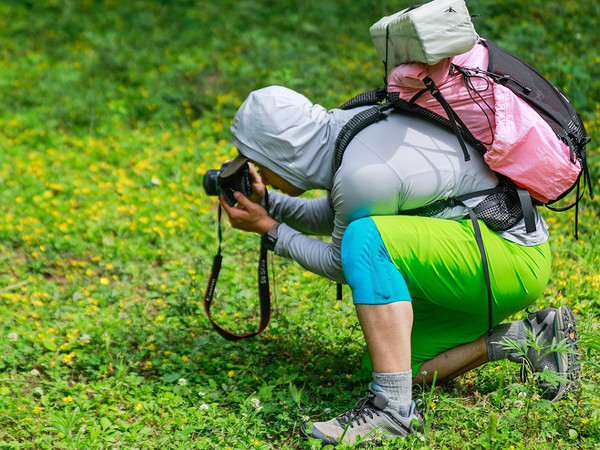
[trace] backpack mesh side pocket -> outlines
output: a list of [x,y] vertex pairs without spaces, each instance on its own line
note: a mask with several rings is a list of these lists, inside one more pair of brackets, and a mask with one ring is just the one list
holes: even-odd
[[473,208],[476,217],[481,220],[493,231],[504,231],[516,225],[523,217],[523,211],[517,193],[509,188],[505,188],[501,192],[490,194],[481,202]]

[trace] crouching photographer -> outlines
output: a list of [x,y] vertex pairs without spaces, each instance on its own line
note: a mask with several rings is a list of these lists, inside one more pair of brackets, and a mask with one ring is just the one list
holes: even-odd
[[[486,362],[508,358],[518,362],[519,358],[507,351],[502,342],[507,337],[524,344],[528,329],[546,344],[566,338],[574,345],[576,338],[575,322],[569,307],[549,308],[530,313],[524,321],[501,323],[505,318],[531,305],[543,291],[550,275],[551,261],[547,227],[542,218],[534,209],[535,231],[527,233],[523,219],[505,230],[493,231],[482,221],[475,221],[484,244],[490,280],[487,284],[478,239],[464,205],[454,205],[427,217],[402,214],[446,198],[494,188],[499,181],[475,150],[469,146],[470,161],[466,161],[454,133],[422,119],[394,113],[359,132],[347,147],[337,171],[334,164],[336,138],[346,123],[360,110],[325,109],[300,94],[284,87],[273,86],[252,92],[236,113],[230,132],[240,155],[210,181],[210,193],[220,193],[221,205],[233,227],[262,235],[265,247],[319,275],[349,285],[373,367],[373,381],[369,384],[367,394],[353,409],[330,420],[304,425],[302,433],[330,444],[357,442],[358,436],[374,438],[376,428],[388,437],[405,436],[419,430],[422,418],[412,399],[412,382],[429,381],[435,372],[439,381],[448,381]],[[572,354],[559,355],[541,353],[532,359],[536,371],[552,370],[576,381],[579,369]],[[251,192],[218,183],[246,165]],[[548,387],[547,398],[558,398],[569,388],[568,382]],[[327,191],[326,197],[306,199],[298,195],[313,188]],[[310,235],[331,235],[331,243],[314,238]],[[467,207],[479,204],[484,197],[466,200]]]

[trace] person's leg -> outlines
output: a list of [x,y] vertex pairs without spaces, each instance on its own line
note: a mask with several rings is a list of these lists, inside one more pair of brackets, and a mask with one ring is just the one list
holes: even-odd
[[411,334],[413,314],[411,303],[406,300],[392,303],[379,305],[365,304],[355,304],[358,317],[373,364],[373,381],[387,393],[389,397],[388,407],[393,409],[403,416],[408,416],[412,405]]
[[[498,325],[489,333],[470,343],[464,344],[443,352],[432,359],[424,362],[413,379],[414,384],[431,383],[436,375],[436,383],[446,383],[463,374],[483,364],[508,358],[512,362],[529,365],[529,370],[536,372],[547,370],[561,375],[562,379],[557,383],[541,382],[542,395],[545,399],[556,401],[570,390],[576,391],[580,386],[581,367],[577,360],[578,336],[575,317],[568,306],[563,305],[558,308],[549,307],[529,313],[524,320],[502,323]],[[559,343],[564,341],[574,353],[556,352],[548,352],[553,342]],[[519,344],[523,351],[519,353],[505,346],[507,339]],[[537,348],[527,345],[528,333],[538,342]]]
[[[487,330],[486,286],[481,265],[481,258],[470,223],[417,217],[387,216],[353,222],[346,231],[342,245],[342,264],[356,304],[359,316],[369,350],[374,352],[375,369],[396,370],[404,366],[407,357],[402,351],[412,351],[412,372],[374,372],[368,395],[351,410],[327,422],[314,423],[312,429],[304,428],[304,433],[322,439],[325,443],[356,442],[357,436],[379,429],[392,436],[401,436],[412,432],[411,418],[419,419],[412,402],[408,418],[399,414],[403,403],[410,394],[410,383],[406,383],[406,378],[417,374],[425,361],[431,360],[429,367],[432,373],[437,370],[446,380],[486,361],[485,341],[478,340]],[[492,278],[494,324],[498,324],[511,314],[528,306],[542,292],[549,274],[549,258],[535,254],[547,252],[547,247],[525,251],[521,246],[511,250],[509,243],[482,226]],[[413,324],[409,349],[405,344],[407,317],[395,317],[395,312],[406,311],[408,307],[389,307],[391,317],[386,317],[373,306],[410,300],[413,296]],[[461,358],[438,356],[451,349]],[[395,324],[405,329],[390,332],[390,324]],[[380,379],[386,386],[377,386]],[[378,323],[385,324],[378,330]],[[454,348],[471,343],[463,348]],[[394,341],[385,342],[388,337]]]
[[411,369],[411,362],[410,339],[413,316],[412,306],[410,302],[403,301],[380,305],[360,304],[355,305],[360,325],[372,360],[374,372],[404,372]]
[[421,366],[418,373],[413,379],[413,384],[432,383],[435,375],[436,383],[441,384],[446,383],[463,374],[471,370],[488,362],[488,356],[485,337],[483,336],[478,339],[470,343],[464,344],[446,351],[432,359],[424,362]]
[[[489,336],[487,319],[488,309],[486,283],[483,276],[481,256],[475,241],[471,221],[452,221],[420,217],[373,217],[373,219],[392,260],[405,279],[413,301],[414,320],[412,332],[412,365],[416,380],[422,380],[421,372],[426,371],[430,378],[436,370],[438,379],[449,379],[485,362],[492,346],[492,361],[506,357],[507,352],[502,343],[504,337],[515,339],[522,337],[523,326],[497,325],[510,315],[531,305],[544,289],[550,270],[550,252],[547,244],[535,247],[524,247],[505,240],[485,227],[481,226],[492,279],[494,332]],[[427,361],[427,366],[419,367]]]
[[409,435],[422,420],[416,411],[412,396],[411,343],[412,312],[411,299],[405,282],[400,273],[391,261],[373,221],[369,219],[361,219],[350,224],[345,232],[342,244],[342,263],[346,279],[351,288],[358,317],[373,363],[373,381],[369,386],[369,393],[349,411],[328,421],[304,425],[302,429],[303,434],[320,439],[326,444],[355,443],[360,439],[370,440],[382,433],[389,437]]
[[[555,385],[540,383],[545,399],[556,400],[569,390],[577,390],[580,383],[581,368],[577,360],[577,328],[573,312],[565,305],[557,308],[547,308],[529,313],[525,320],[501,323],[506,317],[531,305],[542,292],[549,277],[551,262],[549,243],[532,247],[527,247],[509,242],[482,226],[492,280],[494,328],[486,334],[487,324],[483,317],[487,312],[485,283],[481,278],[481,259],[473,241],[470,222],[451,222],[417,217],[398,220],[391,218],[375,218],[387,249],[408,284],[413,300],[414,318],[411,347],[415,382],[431,380],[435,371],[440,382],[448,381],[488,361],[496,361],[507,358],[513,362],[530,364],[530,371],[541,372],[547,370],[560,374],[564,380]],[[548,352],[553,342],[566,342],[573,353]],[[507,347],[507,340],[518,343],[526,354],[526,359]],[[537,349],[525,342],[529,332],[538,342]],[[427,362],[419,369],[419,362]]]
[[463,344],[443,352],[432,359],[424,362],[413,380],[417,384],[432,382],[436,372],[436,383],[446,383],[463,374],[479,366],[491,361],[498,361],[509,357],[509,351],[505,345],[505,339],[511,339],[517,342],[525,342],[526,330],[524,320],[498,324],[492,331],[469,343]]
[[373,376],[375,383],[389,395],[389,406],[402,416],[408,416],[412,402],[411,335],[413,316],[411,297],[403,277],[392,262],[373,221],[368,218],[351,223],[345,233],[342,244],[342,264],[347,282],[351,288],[359,322],[373,363]]

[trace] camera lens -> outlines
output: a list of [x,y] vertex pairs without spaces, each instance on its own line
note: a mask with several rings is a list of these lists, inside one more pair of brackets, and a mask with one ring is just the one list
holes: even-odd
[[211,169],[206,172],[203,178],[203,187],[207,195],[213,196],[217,196],[219,191],[218,192],[218,187],[217,180],[221,170]]

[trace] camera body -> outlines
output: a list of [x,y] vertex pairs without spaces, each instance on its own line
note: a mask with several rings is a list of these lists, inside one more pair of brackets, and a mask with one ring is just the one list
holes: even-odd
[[234,206],[237,202],[232,194],[237,191],[247,196],[252,195],[251,180],[247,161],[240,162],[236,161],[224,163],[220,169],[212,169],[207,171],[203,177],[203,187],[207,195],[214,196],[222,194],[229,205]]

